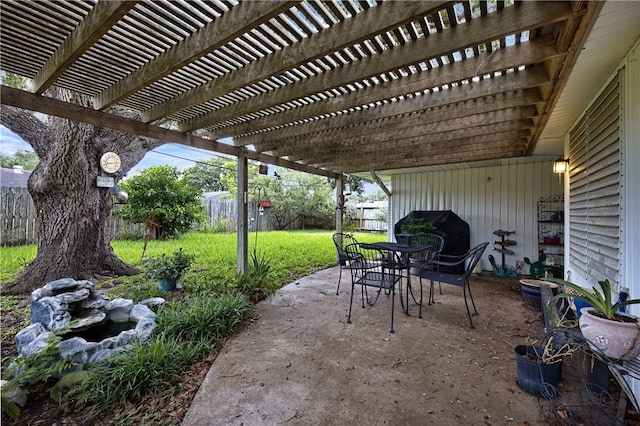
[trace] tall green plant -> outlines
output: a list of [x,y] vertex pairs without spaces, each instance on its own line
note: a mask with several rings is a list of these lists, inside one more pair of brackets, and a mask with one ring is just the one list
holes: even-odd
[[270,296],[274,294],[278,286],[271,283],[270,279],[271,261],[265,256],[254,251],[251,256],[251,260],[248,265],[247,273],[238,275],[237,280],[237,287],[240,292],[248,296],[255,301],[260,300],[259,296],[256,300],[256,294],[262,292],[266,295]]
[[159,311],[156,319],[158,326],[166,335],[173,336],[185,342],[202,340],[210,344],[218,341],[222,338],[231,334],[251,310],[251,306],[245,297],[227,294],[218,297],[200,296],[190,296],[184,299],[183,303],[163,306]]
[[411,234],[427,233],[431,233],[439,235],[445,237],[447,234],[440,230],[431,222],[427,221],[423,218],[418,218],[414,219],[411,219],[407,224],[401,225],[400,230],[403,232]]
[[614,320],[619,309],[633,304],[640,304],[640,299],[633,299],[618,303],[614,303],[611,288],[611,284],[608,279],[602,281],[598,281],[601,291],[596,288],[587,289],[568,281],[555,278],[546,278],[545,280],[559,284],[574,290],[574,293],[560,292],[549,300],[548,305],[562,298],[573,298],[588,304],[595,309],[599,315],[607,319]]

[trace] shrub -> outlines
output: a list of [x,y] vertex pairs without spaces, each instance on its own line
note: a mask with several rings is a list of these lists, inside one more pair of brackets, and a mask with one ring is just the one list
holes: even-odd
[[222,338],[231,334],[247,315],[250,311],[251,307],[246,298],[239,295],[225,295],[215,298],[200,296],[187,296],[182,303],[162,306],[156,319],[159,328],[165,334],[179,339],[186,342],[202,340],[208,343],[218,342]]
[[145,342],[135,342],[131,348],[111,358],[109,366],[103,366],[92,369],[88,377],[77,387],[70,391],[66,397],[67,402],[75,401],[76,405],[95,404],[87,420],[91,422],[98,415],[106,410],[116,401],[125,402],[127,398],[140,397],[150,393],[154,393],[165,386],[173,384],[180,380],[180,374],[184,373],[195,359],[209,352],[209,346],[203,341],[184,342],[173,336],[160,334]]
[[139,397],[156,392],[164,386],[175,385],[180,379],[180,375],[187,371],[192,362],[210,352],[212,343],[219,343],[220,339],[231,334],[250,312],[251,306],[247,299],[238,295],[228,295],[217,298],[198,296],[187,296],[182,302],[161,306],[157,316],[158,332],[148,342],[137,342],[129,349],[109,359],[111,365],[99,367],[90,371],[89,377],[77,388],[67,395],[67,402],[75,401],[76,404],[96,404],[90,415],[90,421],[117,401],[124,401],[129,398]]

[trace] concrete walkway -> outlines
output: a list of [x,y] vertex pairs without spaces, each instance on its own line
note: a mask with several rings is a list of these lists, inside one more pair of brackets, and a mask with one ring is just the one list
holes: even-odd
[[436,294],[436,305],[426,306],[422,319],[417,317],[418,306],[412,304],[409,317],[404,316],[396,299],[395,334],[389,333],[390,307],[391,299],[383,295],[374,307],[360,308],[357,290],[351,324],[346,323],[350,293],[350,276],[344,276],[339,297],[335,293],[339,269],[335,267],[315,273],[282,288],[273,298],[257,304],[250,324],[229,342],[212,365],[183,422],[183,426],[234,425],[254,426],[269,425],[503,425],[544,424],[536,398],[523,392],[518,386],[513,346],[524,342],[526,336],[540,335],[541,325],[537,314],[523,305],[516,279],[506,283],[491,277],[477,277],[472,280],[474,294],[480,315],[474,318],[476,329],[469,329],[461,289],[443,285],[443,295]]

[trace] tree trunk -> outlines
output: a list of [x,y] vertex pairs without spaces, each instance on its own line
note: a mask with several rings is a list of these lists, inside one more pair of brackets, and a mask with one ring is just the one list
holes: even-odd
[[[32,146],[40,161],[28,180],[28,188],[34,202],[37,213],[38,233],[38,247],[37,256],[13,282],[2,286],[3,293],[24,294],[42,286],[50,281],[66,277],[77,279],[99,280],[107,276],[130,275],[138,272],[136,268],[125,263],[116,256],[110,244],[109,220],[112,203],[110,188],[99,188],[96,184],[98,175],[105,175],[98,163],[103,152],[113,151],[119,154],[122,160],[122,170],[111,176],[117,181],[129,170],[142,159],[151,146],[146,140],[137,136],[52,117],[45,122],[39,120],[29,111],[3,106],[0,117],[2,124],[20,136]],[[87,100],[74,99],[86,106]]]

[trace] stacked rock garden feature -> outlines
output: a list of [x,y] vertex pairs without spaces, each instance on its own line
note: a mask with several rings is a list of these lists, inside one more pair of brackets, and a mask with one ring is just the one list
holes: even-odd
[[119,298],[111,300],[104,295],[102,291],[94,289],[94,283],[86,280],[76,281],[70,277],[50,282],[43,287],[32,292],[31,299],[31,324],[16,335],[16,342],[18,355],[29,358],[35,355],[47,346],[47,341],[52,334],[65,328],[62,341],[57,345],[62,357],[69,358],[83,365],[87,363],[97,363],[123,349],[136,339],[147,340],[156,326],[155,314],[148,306],[165,303],[163,298],[154,298],[135,304],[131,300]]

